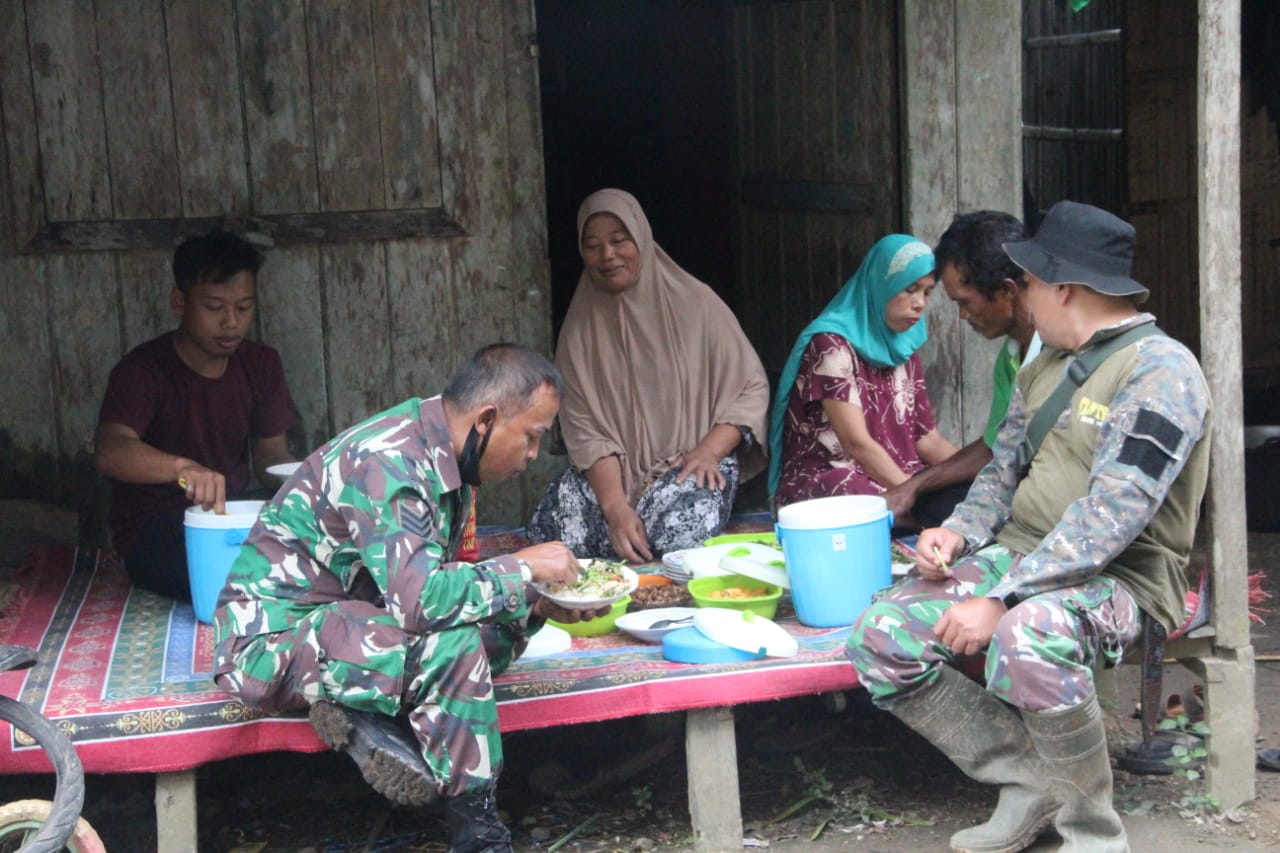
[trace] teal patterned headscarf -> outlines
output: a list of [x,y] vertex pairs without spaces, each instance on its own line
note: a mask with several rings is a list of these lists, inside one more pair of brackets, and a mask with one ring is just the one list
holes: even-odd
[[873,246],[854,275],[848,280],[823,311],[801,332],[781,374],[771,414],[769,434],[769,495],[776,493],[781,470],[783,424],[789,398],[804,353],[811,338],[818,333],[835,333],[846,339],[861,358],[878,367],[889,367],[904,363],[928,339],[924,321],[899,334],[891,330],[885,320],[885,308],[890,300],[920,278],[934,271],[935,261],[931,249],[917,238],[901,234],[893,234],[882,238]]

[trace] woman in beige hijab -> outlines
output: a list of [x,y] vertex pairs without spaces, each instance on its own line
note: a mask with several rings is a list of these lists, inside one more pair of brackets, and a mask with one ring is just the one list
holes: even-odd
[[559,338],[555,362],[566,378],[559,419],[571,467],[548,487],[527,528],[534,541],[562,540],[581,557],[617,557],[642,563],[671,550],[695,546],[724,529],[739,483],[763,469],[769,388],[763,367],[733,314],[709,287],[682,269],[653,240],[649,223],[633,195],[607,188],[586,197],[578,213],[579,248],[585,265]]

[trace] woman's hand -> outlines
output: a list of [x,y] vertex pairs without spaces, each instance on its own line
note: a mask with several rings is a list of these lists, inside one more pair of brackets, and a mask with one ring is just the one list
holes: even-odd
[[626,561],[637,563],[652,561],[652,553],[643,523],[636,511],[624,500],[603,509],[608,528],[610,542],[615,552]]
[[691,450],[681,454],[673,460],[673,466],[680,469],[675,482],[680,483],[692,476],[697,487],[706,489],[723,490],[726,481],[720,469],[720,458],[714,452],[699,445]]
[[736,426],[723,423],[716,423],[695,447],[682,453],[672,460],[672,467],[681,469],[675,483],[681,483],[692,475],[695,479],[695,485],[700,488],[723,490],[726,481],[720,469],[720,461],[735,450],[741,442],[742,434]]

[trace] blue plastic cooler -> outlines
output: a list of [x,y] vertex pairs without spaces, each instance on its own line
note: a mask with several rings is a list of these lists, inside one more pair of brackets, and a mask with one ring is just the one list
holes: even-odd
[[210,624],[221,591],[242,544],[265,502],[261,501],[227,501],[225,514],[220,515],[197,506],[189,507],[184,514],[185,542],[193,608],[198,620]]
[[890,531],[893,517],[884,499],[877,496],[835,496],[798,502],[779,509],[776,528],[790,578],[793,604],[799,621],[811,627],[838,627],[850,625],[871,602],[873,595],[891,583]]

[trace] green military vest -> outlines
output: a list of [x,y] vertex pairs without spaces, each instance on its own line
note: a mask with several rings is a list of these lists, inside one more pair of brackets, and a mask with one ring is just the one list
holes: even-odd
[[[1087,494],[1099,429],[1106,420],[1113,399],[1140,361],[1139,348],[1146,350],[1145,358],[1169,359],[1176,371],[1196,387],[1190,392],[1208,394],[1198,363],[1187,349],[1173,340],[1149,338],[1112,354],[1072,396],[1071,402],[1045,438],[1031,468],[1014,494],[1010,522],[998,533],[997,542],[1017,552],[1030,553],[1051,532],[1071,504]],[[1171,449],[1189,457],[1152,521],[1120,555],[1101,571],[1119,580],[1133,596],[1140,607],[1170,630],[1183,623],[1185,594],[1189,585],[1186,570],[1208,472],[1209,441],[1200,439],[1189,452],[1185,447]],[[1020,372],[1017,380],[1028,409],[1028,421],[1055,389],[1071,356],[1069,352],[1046,347],[1042,355]],[[1203,426],[1206,437],[1209,421]]]

